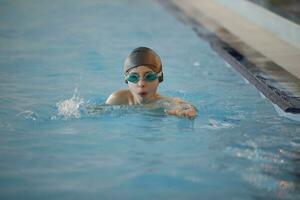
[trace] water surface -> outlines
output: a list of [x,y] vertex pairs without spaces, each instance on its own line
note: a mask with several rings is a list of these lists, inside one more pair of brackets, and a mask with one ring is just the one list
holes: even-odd
[[[200,40],[193,31],[179,22],[156,2],[143,0],[85,1],[1,1],[0,8],[0,199],[186,199],[300,199],[299,184],[300,133],[299,122],[288,119],[278,114],[271,103],[237,73],[214,52],[206,41]],[[122,67],[124,59],[131,50],[139,46],[147,46],[153,48],[162,57],[165,79],[158,90],[162,95],[178,97],[190,102],[198,108],[199,116],[194,120],[190,120],[166,115],[162,110],[123,106],[101,106],[110,93],[126,86],[122,77]]]

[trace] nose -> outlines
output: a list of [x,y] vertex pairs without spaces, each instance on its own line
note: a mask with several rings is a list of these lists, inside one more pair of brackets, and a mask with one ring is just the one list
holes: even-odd
[[145,81],[142,79],[140,79],[137,84],[138,84],[138,86],[142,88],[145,87]]

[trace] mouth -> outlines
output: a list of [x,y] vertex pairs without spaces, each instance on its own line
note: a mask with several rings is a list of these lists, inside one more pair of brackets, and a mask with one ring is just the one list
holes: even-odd
[[146,96],[147,94],[147,92],[139,92],[138,95],[142,97]]

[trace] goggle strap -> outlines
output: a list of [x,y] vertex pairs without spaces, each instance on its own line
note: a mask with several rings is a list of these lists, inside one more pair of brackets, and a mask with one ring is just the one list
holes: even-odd
[[160,77],[162,76],[162,72],[161,70],[158,74],[157,72],[157,76]]

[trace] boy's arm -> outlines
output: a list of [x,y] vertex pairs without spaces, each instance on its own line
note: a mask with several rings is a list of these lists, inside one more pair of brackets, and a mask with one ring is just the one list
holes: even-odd
[[178,108],[164,111],[168,114],[173,115],[175,115],[181,117],[186,117],[191,119],[196,117],[197,113],[197,111],[195,107],[188,103],[182,100],[177,98],[172,98],[174,99],[170,99],[171,103],[178,105]]

